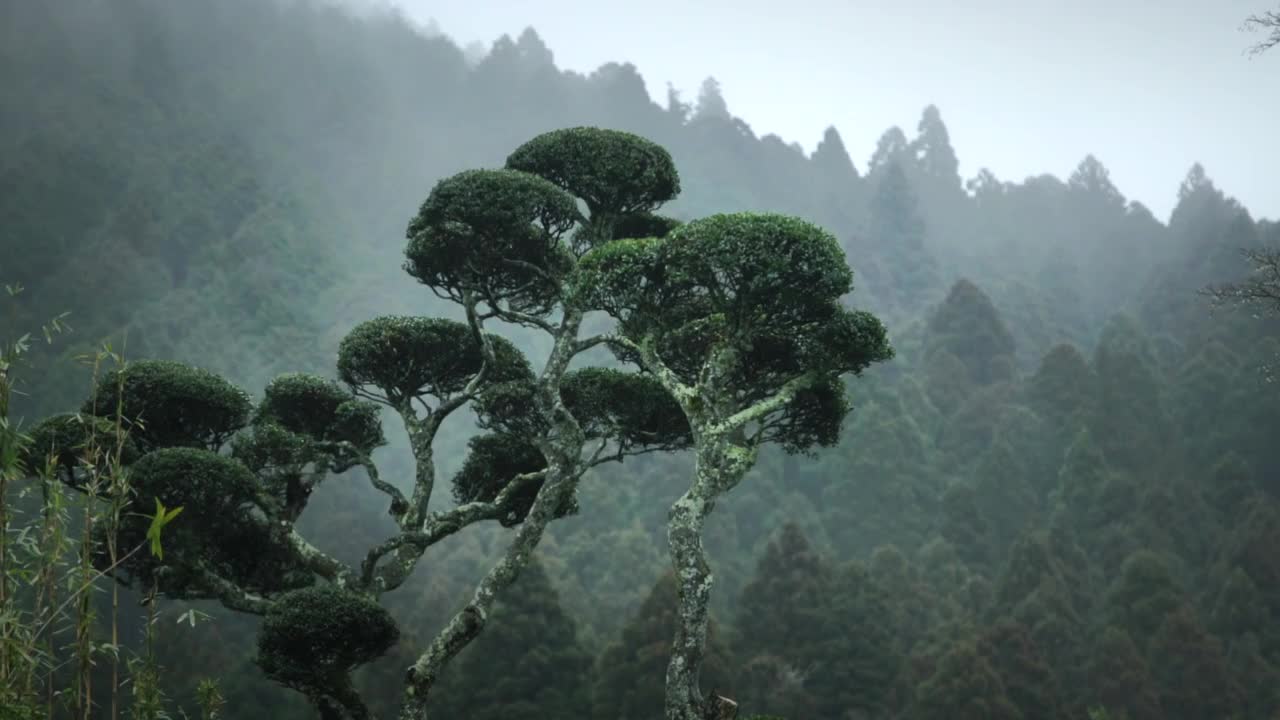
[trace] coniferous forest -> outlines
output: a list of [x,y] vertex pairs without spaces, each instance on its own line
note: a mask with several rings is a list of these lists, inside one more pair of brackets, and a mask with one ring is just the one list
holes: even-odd
[[560,69],[534,28],[478,54],[390,12],[356,15],[316,0],[0,0],[0,406],[0,720],[51,718],[654,720],[781,718],[792,720],[1275,720],[1280,717],[1280,416],[1280,222],[1254,217],[1198,163],[1168,183],[1178,202],[1166,223],[1111,182],[1104,158],[1087,155],[1068,177],[963,177],[939,106],[884,131],[871,158],[852,158],[834,126],[811,153],[775,135],[757,136],[709,77],[695,97],[650,98],[638,67],[612,62],[587,75]]

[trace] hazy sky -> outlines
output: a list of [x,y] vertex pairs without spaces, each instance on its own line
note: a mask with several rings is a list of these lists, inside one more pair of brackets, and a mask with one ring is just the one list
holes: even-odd
[[1280,219],[1280,49],[1249,59],[1243,51],[1262,36],[1240,31],[1245,16],[1279,6],[1280,0],[975,0],[959,4],[944,0],[653,0],[623,3],[594,0],[390,0],[418,21],[433,19],[460,44],[492,40],[533,26],[551,49],[560,67],[588,73],[608,61],[634,62],[657,102],[665,102],[668,81],[693,101],[704,77],[717,77],[731,112],[747,121],[758,136],[773,132],[812,151],[826,125],[836,125],[860,169],[864,169],[881,131],[897,123],[912,137],[923,106],[933,102],[940,108],[967,179],[985,165],[1006,181],[1046,172],[1065,178],[1088,152],[1099,157],[1122,192],[1166,220],[1187,169],[1198,160],[1218,186],[1244,203],[1257,216]]

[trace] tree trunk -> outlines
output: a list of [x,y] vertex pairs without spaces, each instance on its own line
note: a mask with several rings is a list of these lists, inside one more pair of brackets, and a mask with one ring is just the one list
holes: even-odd
[[571,499],[581,476],[581,455],[585,437],[578,423],[565,409],[559,393],[560,380],[572,359],[582,313],[571,309],[566,314],[535,394],[539,409],[549,420],[552,430],[549,437],[541,439],[541,448],[548,461],[545,480],[526,519],[522,522],[504,557],[493,567],[479,584],[471,601],[450,622],[407,672],[405,694],[399,720],[428,720],[428,695],[444,667],[482,631],[497,596],[514,582],[529,560],[558,509]]
[[728,437],[717,438],[710,434],[704,434],[706,445],[697,452],[694,481],[688,491],[674,503],[669,513],[668,539],[678,592],[677,626],[666,677],[665,720],[731,720],[737,716],[737,703],[713,693],[704,699],[699,685],[701,667],[704,659],[709,621],[709,607],[713,576],[701,540],[706,517],[710,514],[718,497],[738,483],[755,462],[755,448],[741,445],[739,433],[735,431]]

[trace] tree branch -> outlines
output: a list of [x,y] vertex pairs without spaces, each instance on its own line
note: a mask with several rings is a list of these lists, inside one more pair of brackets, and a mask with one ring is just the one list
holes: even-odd
[[710,435],[723,435],[743,427],[750,421],[762,421],[768,415],[783,408],[791,402],[798,393],[818,383],[821,379],[821,374],[811,371],[786,382],[773,396],[760,401],[749,407],[735,413],[722,421],[707,428],[706,433]]
[[639,355],[643,368],[655,376],[666,390],[670,393],[687,412],[691,408],[690,404],[695,396],[694,389],[682,381],[662,360],[654,348],[652,337],[646,337],[640,344],[619,333],[614,333],[605,336],[604,342],[617,345]]
[[[359,586],[379,594],[395,589],[408,577],[426,548],[476,522],[501,519],[507,511],[515,494],[532,482],[545,477],[545,470],[515,476],[491,502],[472,502],[461,505],[445,513],[433,513],[427,520],[422,530],[406,530],[369,550],[361,566]],[[389,566],[378,567],[379,560],[391,552],[397,552],[396,561]]]
[[1249,32],[1263,31],[1268,33],[1266,37],[1251,47],[1248,51],[1249,56],[1256,56],[1280,44],[1280,10],[1275,10],[1249,16],[1243,23],[1242,29]]

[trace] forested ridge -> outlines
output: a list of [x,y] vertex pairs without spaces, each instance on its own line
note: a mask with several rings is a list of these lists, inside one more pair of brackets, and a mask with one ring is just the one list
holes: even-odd
[[[447,37],[383,14],[359,18],[314,2],[112,0],[0,4],[0,281],[26,287],[0,311],[5,335],[67,310],[74,333],[48,346],[37,343],[15,407],[29,420],[80,406],[92,379],[73,358],[108,340],[128,357],[178,360],[209,369],[256,393],[281,372],[333,375],[339,339],[377,314],[458,315],[403,272],[405,227],[436,181],[466,168],[497,167],[520,142],[556,127],[595,126],[633,132],[670,150],[684,190],[664,211],[682,220],[743,209],[800,215],[837,236],[855,274],[851,304],[884,318],[898,355],[849,385],[854,409],[837,446],[804,458],[771,451],[708,519],[706,544],[717,577],[705,685],[736,699],[750,712],[797,718],[1089,718],[1092,710],[1132,720],[1273,720],[1280,706],[1280,400],[1268,370],[1280,354],[1280,324],[1265,312],[1212,308],[1200,289],[1248,274],[1240,248],[1280,248],[1280,223],[1254,218],[1198,165],[1168,184],[1178,203],[1166,222],[1111,184],[1103,158],[1085,157],[1070,176],[1002,180],[985,170],[963,180],[939,107],[884,132],[871,159],[851,158],[833,127],[811,154],[732,115],[712,79],[692,98],[649,99],[637,67],[611,63],[588,75],[562,71],[532,28],[472,58]],[[688,454],[659,454],[593,470],[578,490],[579,514],[557,521],[483,635],[445,672],[437,701],[441,718],[658,718],[676,596],[666,553],[666,511],[691,474]],[[257,621],[200,602],[213,619],[190,628],[167,622],[158,645],[166,693],[189,705],[199,677],[220,679],[228,717],[312,718],[302,698],[268,682],[252,662]],[[408,663],[465,599],[510,532],[496,527],[449,538],[386,603],[402,629],[400,643],[356,677],[379,716],[392,716]],[[394,530],[370,484],[355,470],[323,483],[297,526],[322,549],[351,563]],[[467,423],[449,421],[435,450],[442,477],[453,477],[466,455]],[[378,452],[386,479],[412,476],[401,432]],[[138,639],[141,615],[126,626],[126,643]],[[510,334],[525,349],[543,339]]]

